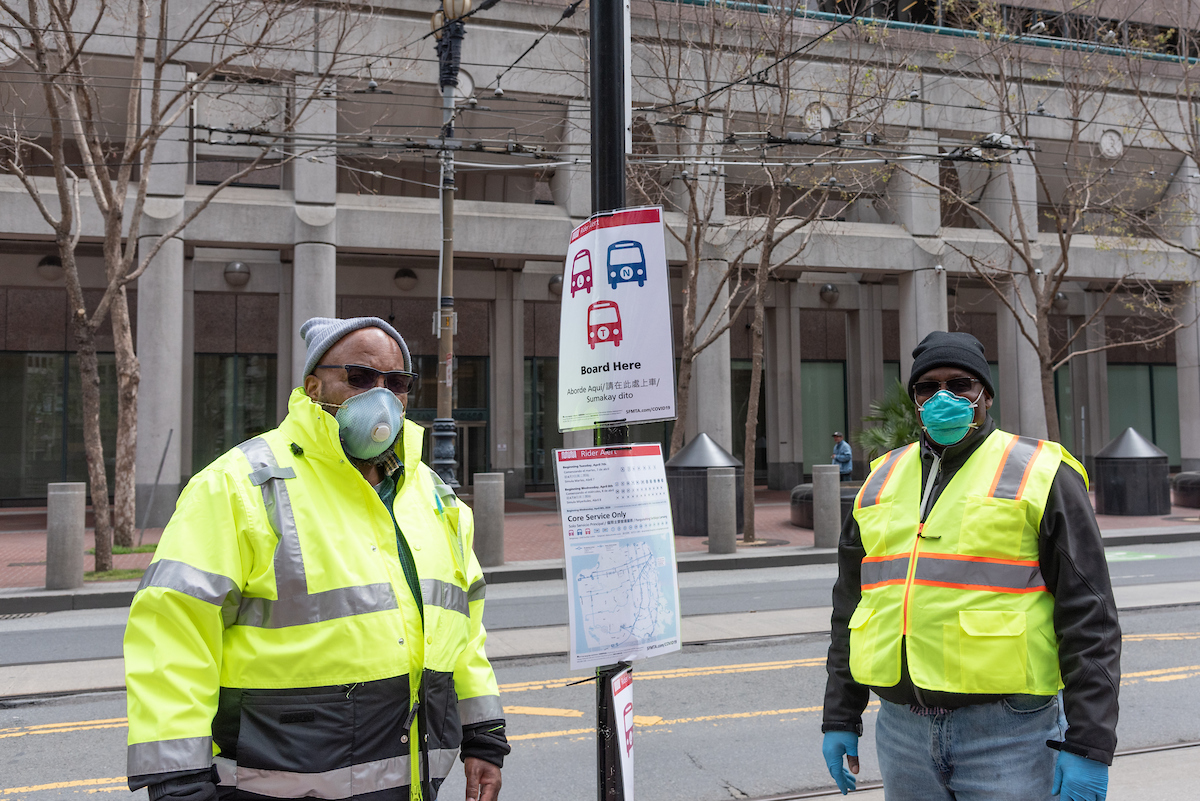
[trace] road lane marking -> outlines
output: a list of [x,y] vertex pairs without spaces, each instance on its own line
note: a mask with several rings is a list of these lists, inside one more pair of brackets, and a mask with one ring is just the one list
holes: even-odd
[[[655,716],[635,716],[634,720],[635,726],[654,727],[663,727],[684,724],[744,719],[773,716],[783,716],[822,711],[823,705],[798,708],[766,710],[698,716],[673,719],[665,719]],[[582,734],[595,732],[595,728],[586,728],[512,735],[508,736],[508,741],[538,739]],[[868,708],[879,706],[879,700],[873,699],[868,704]]]
[[115,718],[89,721],[68,722],[53,724],[41,724],[25,727],[0,729],[0,739],[12,738],[37,734],[56,734],[72,732],[126,727],[128,723],[127,718]]
[[119,783],[125,787],[127,781],[126,777],[114,777],[112,778],[94,779],[52,783],[41,785],[0,789],[0,796],[11,795],[18,793],[36,792],[77,787],[95,787],[101,785],[111,785]]
[[1200,639],[1200,632],[1192,632],[1188,633],[1172,633],[1150,634],[1123,635],[1122,640],[1128,642],[1153,641],[1176,641]]
[[[811,658],[765,662],[669,669],[657,671],[639,671],[634,674],[638,681],[664,679],[697,677],[788,669],[796,667],[822,666],[826,664],[826,656]],[[504,684],[499,686],[500,692],[523,692],[547,689],[558,689],[582,681],[576,677]]]
[[542,716],[575,718],[574,717],[583,717],[583,712],[578,710],[568,709],[522,706],[504,706],[503,710],[506,715],[519,715]]

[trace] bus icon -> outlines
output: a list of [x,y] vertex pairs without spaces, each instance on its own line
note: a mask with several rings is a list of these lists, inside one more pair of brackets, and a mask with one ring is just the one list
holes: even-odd
[[618,305],[612,301],[602,300],[589,305],[587,314],[588,342],[591,349],[595,349],[597,343],[610,343],[618,347],[622,339],[622,325]]
[[591,294],[593,283],[593,276],[590,252],[586,249],[582,249],[576,255],[572,265],[570,286],[572,298],[578,291],[586,289],[587,293]]
[[637,281],[639,287],[644,286],[647,274],[645,256],[641,243],[631,240],[622,240],[609,246],[607,254],[607,265],[608,281],[613,290],[617,289],[617,283]]

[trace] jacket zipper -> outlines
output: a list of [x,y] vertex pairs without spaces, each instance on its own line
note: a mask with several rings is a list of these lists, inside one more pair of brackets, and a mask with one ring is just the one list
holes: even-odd
[[940,475],[941,462],[940,455],[935,454],[929,480],[924,491],[919,510],[919,519],[918,528],[910,554],[909,568],[906,580],[902,608],[902,635],[907,637],[909,630],[909,600],[915,573],[916,562],[925,519],[928,513],[927,506],[934,487]]

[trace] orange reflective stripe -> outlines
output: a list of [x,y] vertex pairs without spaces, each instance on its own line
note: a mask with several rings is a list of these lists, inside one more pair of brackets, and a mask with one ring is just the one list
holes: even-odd
[[[880,466],[872,472],[859,494],[857,502],[857,508],[874,505],[878,503],[889,480],[901,458],[917,445],[913,443],[903,448],[891,451]],[[868,498],[869,502],[864,503]]]
[[885,585],[903,583],[907,578],[909,566],[909,554],[897,554],[877,557],[865,557],[862,561],[860,573],[860,583],[862,591]]
[[1020,498],[1030,474],[1034,462],[1044,446],[1044,442],[1038,439],[1014,436],[1006,448],[989,493],[991,497],[1016,500]]
[[1033,560],[992,559],[983,557],[964,557],[957,555],[926,553],[917,565],[914,574],[914,583],[963,589],[1019,593],[1046,590],[1038,561]]

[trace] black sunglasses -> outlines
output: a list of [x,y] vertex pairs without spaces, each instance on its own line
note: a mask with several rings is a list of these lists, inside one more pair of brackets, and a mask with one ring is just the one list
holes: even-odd
[[976,378],[959,377],[944,382],[932,381],[920,381],[915,383],[913,388],[915,398],[922,401],[927,400],[943,388],[958,396],[966,396],[981,382]]
[[365,390],[377,387],[380,376],[384,377],[384,386],[394,394],[406,394],[410,392],[417,377],[414,373],[402,371],[382,371],[363,365],[351,364],[331,365],[318,365],[313,369],[345,369],[347,382],[352,388]]

